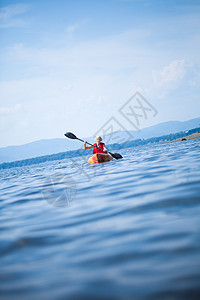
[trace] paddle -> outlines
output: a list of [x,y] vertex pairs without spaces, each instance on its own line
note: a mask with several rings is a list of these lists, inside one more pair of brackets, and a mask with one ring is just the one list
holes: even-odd
[[[76,139],[82,141],[80,142],[84,142],[84,140],[80,139],[74,135],[74,134],[70,132],[66,132],[64,135],[69,138],[72,139]],[[116,159],[119,159],[124,158],[118,153],[114,153],[108,152],[110,155]],[[88,142],[86,143],[92,146],[94,146],[94,145]],[[103,149],[98,148],[100,147],[95,146],[96,148],[101,150]]]

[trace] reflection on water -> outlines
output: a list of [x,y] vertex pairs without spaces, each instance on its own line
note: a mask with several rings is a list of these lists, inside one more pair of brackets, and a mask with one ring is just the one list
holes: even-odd
[[59,162],[51,162],[38,165],[1,171],[0,204],[1,213],[0,232],[0,293],[2,299],[147,299],[199,299],[200,295],[200,155],[199,148],[200,144],[197,140],[164,145],[151,145],[132,148],[120,151],[125,158],[100,165],[92,166],[85,163],[85,158],[70,159]]

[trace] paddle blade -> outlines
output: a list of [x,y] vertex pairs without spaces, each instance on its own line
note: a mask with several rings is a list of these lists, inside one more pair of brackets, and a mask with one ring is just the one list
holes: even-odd
[[121,154],[117,153],[113,153],[109,152],[109,154],[111,154],[115,159],[119,159],[123,158]]
[[78,139],[74,134],[70,132],[66,132],[64,135],[69,138],[72,139]]

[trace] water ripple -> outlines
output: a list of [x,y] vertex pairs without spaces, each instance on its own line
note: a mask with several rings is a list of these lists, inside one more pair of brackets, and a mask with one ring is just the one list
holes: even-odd
[[1,212],[0,221],[0,259],[0,290],[2,299],[105,299],[181,299],[200,299],[200,221],[200,144],[198,140],[184,143],[146,145],[121,151],[125,159],[114,160],[106,164],[91,166],[85,163],[85,158],[69,159],[2,171],[0,175],[0,206]]

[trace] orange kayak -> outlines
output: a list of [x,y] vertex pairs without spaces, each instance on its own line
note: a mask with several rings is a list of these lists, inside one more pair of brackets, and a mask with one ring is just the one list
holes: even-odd
[[96,153],[98,154],[94,154],[88,159],[88,163],[91,164],[97,164],[101,163],[108,162],[114,158],[109,154],[103,153]]

